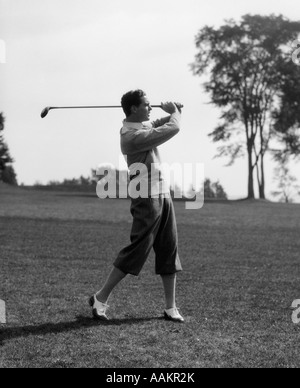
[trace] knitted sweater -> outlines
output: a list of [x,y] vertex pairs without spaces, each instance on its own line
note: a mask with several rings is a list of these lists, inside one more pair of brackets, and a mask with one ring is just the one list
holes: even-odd
[[161,165],[161,159],[157,148],[174,137],[180,130],[180,124],[181,114],[177,111],[172,115],[162,119],[155,121],[150,124],[123,122],[123,127],[121,130],[121,149],[127,161],[130,175],[132,180],[129,186],[129,195],[133,198],[137,197],[134,192],[140,191],[140,196],[144,198],[151,197],[156,197],[162,194],[170,194],[170,189],[164,177]]

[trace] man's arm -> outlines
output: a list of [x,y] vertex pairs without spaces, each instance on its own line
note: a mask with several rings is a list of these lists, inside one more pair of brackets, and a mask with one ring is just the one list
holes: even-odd
[[[170,116],[168,116],[154,121],[150,124],[153,128],[157,128],[162,126],[169,122],[170,120]],[[172,113],[174,113],[174,107],[171,105],[170,107],[170,103],[167,103],[163,104],[162,102],[162,109],[171,114]],[[179,111],[181,114],[181,110],[183,106],[179,103],[175,103],[176,107]]]
[[169,116],[153,121],[151,124],[151,125],[153,128],[157,128],[162,126],[169,122],[170,120],[170,116]]
[[178,134],[180,130],[181,114],[175,104],[171,103],[162,104],[162,108],[168,113],[171,113],[167,120],[166,118],[161,121],[163,125],[147,130],[142,129],[135,132],[131,134],[132,138],[130,140],[130,153],[148,151],[161,145],[165,143]]

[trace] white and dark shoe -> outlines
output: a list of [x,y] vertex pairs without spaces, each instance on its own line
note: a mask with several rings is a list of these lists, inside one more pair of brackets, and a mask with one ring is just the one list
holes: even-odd
[[177,308],[171,308],[173,309],[165,310],[164,314],[165,320],[171,321],[179,323],[184,323],[185,321],[183,317],[180,314]]
[[89,301],[89,304],[92,308],[93,317],[97,320],[102,321],[107,321],[109,320],[106,314],[106,312],[109,306],[106,304],[102,303],[98,301],[95,295],[91,297]]

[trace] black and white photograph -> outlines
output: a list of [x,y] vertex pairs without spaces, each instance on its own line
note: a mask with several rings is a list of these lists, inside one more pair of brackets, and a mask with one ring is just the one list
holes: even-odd
[[199,384],[201,369],[287,369],[300,367],[299,335],[300,327],[300,0],[151,0],[0,0],[0,369],[100,369],[99,384],[128,384],[135,386],[160,383],[180,383]]

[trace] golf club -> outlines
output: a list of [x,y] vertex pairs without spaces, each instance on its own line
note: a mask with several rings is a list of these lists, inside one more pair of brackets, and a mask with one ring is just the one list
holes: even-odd
[[[41,114],[41,118],[45,118],[48,114],[50,110],[67,109],[106,109],[119,108],[123,108],[120,106],[72,106],[70,107],[47,107],[43,110]],[[161,108],[161,105],[151,105],[152,108]],[[179,109],[183,108],[183,105],[176,104]]]

